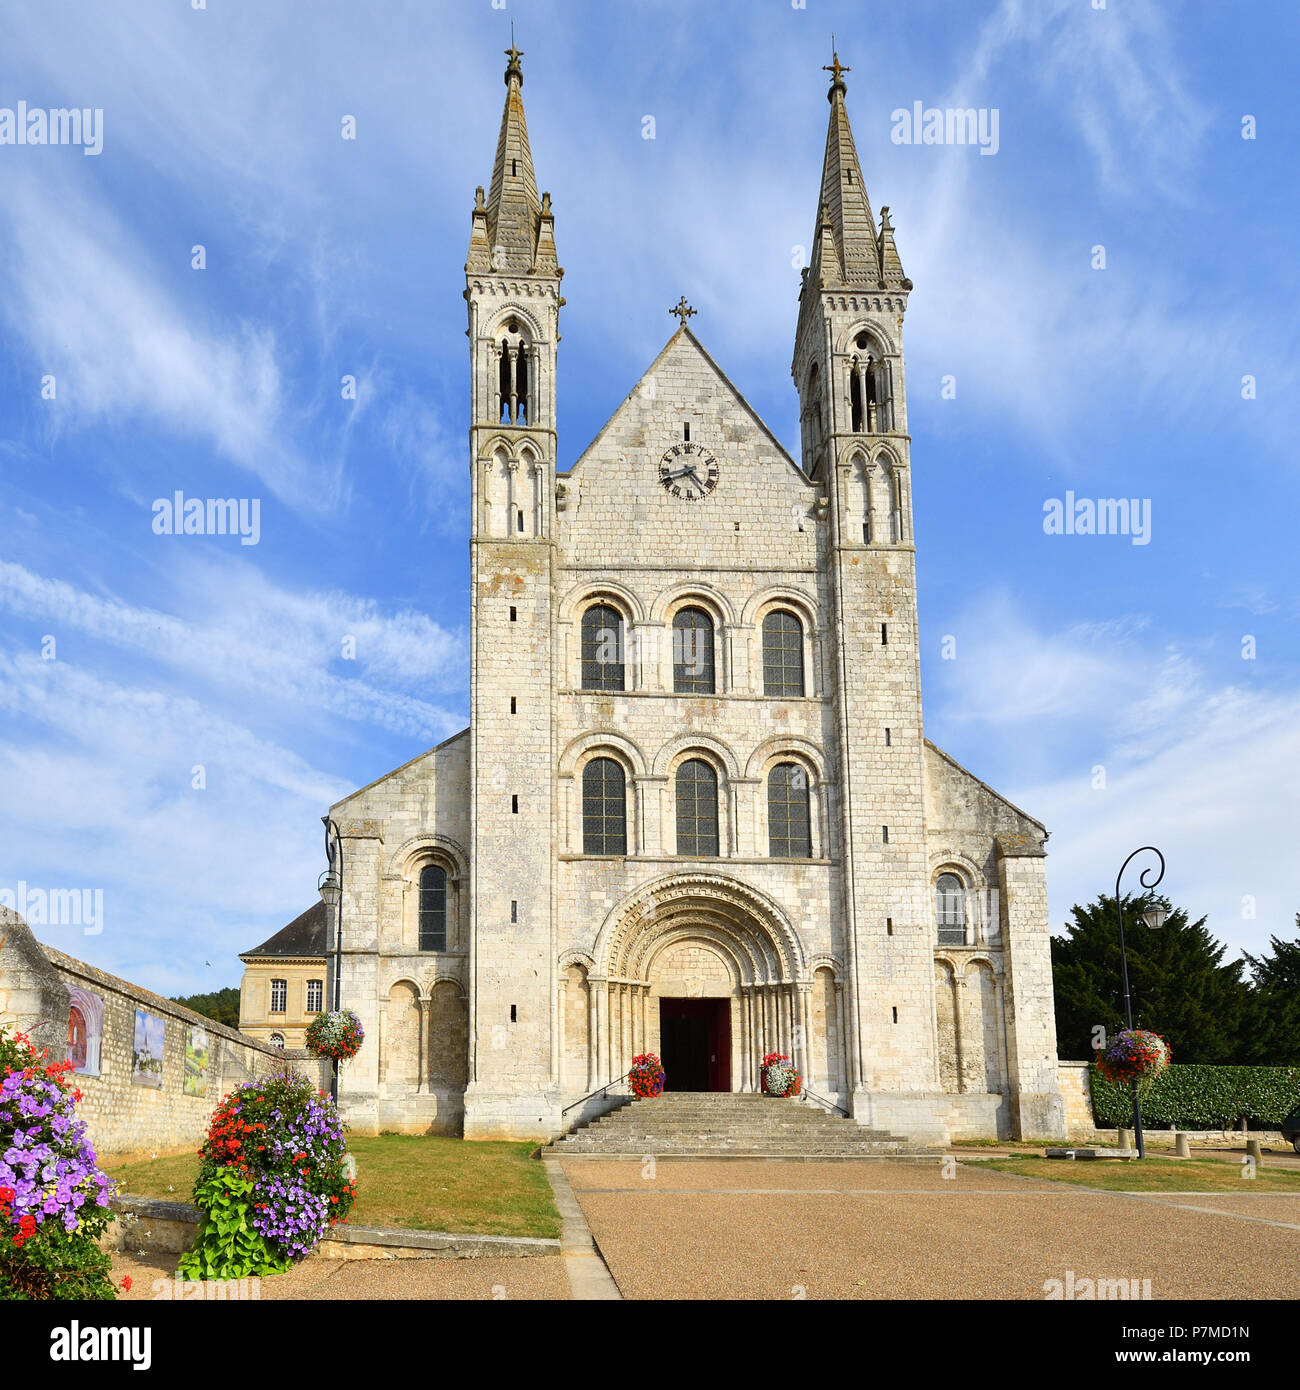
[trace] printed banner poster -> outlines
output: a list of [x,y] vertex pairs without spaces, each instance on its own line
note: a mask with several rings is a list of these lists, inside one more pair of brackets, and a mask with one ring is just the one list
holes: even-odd
[[201,1026],[197,1025],[189,1027],[186,1041],[183,1090],[185,1095],[202,1096],[206,1095],[206,1076],[209,1058],[209,1045],[207,1031]]
[[99,1076],[103,1030],[104,1002],[103,997],[78,988],[71,988],[67,1040],[67,1059],[77,1074]]
[[164,1019],[136,1010],[134,1034],[132,1083],[161,1089],[162,1083],[165,1024]]

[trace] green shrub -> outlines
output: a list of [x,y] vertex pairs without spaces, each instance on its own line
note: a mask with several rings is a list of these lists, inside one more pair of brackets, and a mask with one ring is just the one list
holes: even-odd
[[[1143,1090],[1141,1106],[1144,1121],[1154,1126],[1173,1126],[1184,1129],[1222,1130],[1238,1127],[1244,1117],[1257,1128],[1276,1128],[1300,1100],[1300,1067],[1266,1067],[1173,1064]],[[1094,1117],[1099,1128],[1113,1128],[1129,1124],[1133,1112],[1130,1088],[1108,1081],[1093,1062],[1089,1067]]]

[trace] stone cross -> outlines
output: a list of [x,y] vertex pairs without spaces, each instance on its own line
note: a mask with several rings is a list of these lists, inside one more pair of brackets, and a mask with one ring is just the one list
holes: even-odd
[[680,299],[677,305],[670,309],[670,314],[678,315],[682,327],[685,327],[687,318],[696,314],[697,311],[690,307],[683,294]]

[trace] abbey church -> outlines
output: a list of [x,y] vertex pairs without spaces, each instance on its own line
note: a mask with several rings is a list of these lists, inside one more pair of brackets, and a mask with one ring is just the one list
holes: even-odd
[[842,1108],[858,1123],[932,1145],[966,1137],[1064,1137],[1064,1107],[1058,1090],[1043,828],[923,737],[903,324],[910,290],[886,207],[874,216],[849,125],[844,67],[831,67],[829,123],[810,259],[799,296],[792,365],[802,428],[797,457],[775,439],[691,329],[689,304],[661,352],[567,473],[557,472],[556,398],[564,384],[557,359],[562,285],[551,196],[539,193],[523,108],[521,55],[512,47],[490,187],[476,190],[465,271],[471,391],[471,718],[469,728],[332,807],[343,895],[327,926],[328,1000],[359,1013],[367,1043],[341,1071],[340,1101],[354,1129],[549,1138],[599,1110],[640,1051],[661,1055],[671,1090],[757,1091],[765,1053],[791,1055],[814,1102]]

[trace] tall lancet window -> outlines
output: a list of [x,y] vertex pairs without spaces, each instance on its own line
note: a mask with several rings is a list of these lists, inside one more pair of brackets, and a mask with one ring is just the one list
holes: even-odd
[[528,424],[535,415],[532,395],[534,384],[531,379],[528,342],[518,322],[512,320],[506,325],[505,334],[497,346],[497,366],[498,422],[522,426]]

